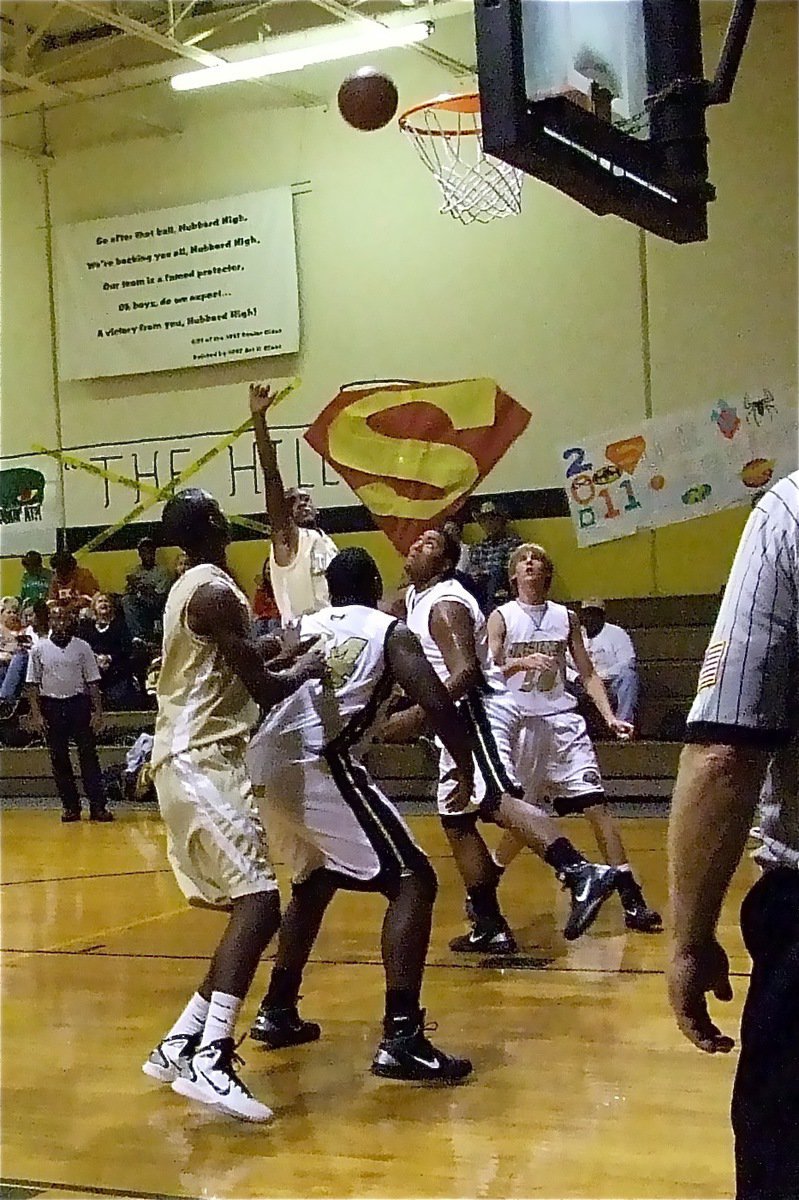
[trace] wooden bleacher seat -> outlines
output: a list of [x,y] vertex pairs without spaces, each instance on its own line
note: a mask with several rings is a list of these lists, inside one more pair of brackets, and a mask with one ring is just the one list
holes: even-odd
[[[607,601],[607,620],[627,628],[637,649],[642,686],[637,740],[627,744],[608,741],[598,742],[597,749],[608,794],[612,797],[669,797],[676,772],[685,717],[694,694],[698,672],[718,606],[718,597],[699,595],[615,600]],[[435,792],[436,753],[430,742],[419,741],[407,746],[373,744],[366,753],[368,767],[390,796],[399,799],[432,800]],[[47,750],[42,747],[0,750],[0,795],[54,795]],[[153,730],[153,711],[106,713],[106,728],[119,736],[119,745],[99,745],[101,766],[123,763],[127,746],[132,743],[134,732]]]

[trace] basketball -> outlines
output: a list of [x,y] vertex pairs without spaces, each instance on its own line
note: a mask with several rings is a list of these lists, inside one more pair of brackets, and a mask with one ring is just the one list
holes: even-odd
[[395,115],[399,98],[396,86],[391,78],[372,67],[362,67],[343,81],[338,91],[338,107],[343,118],[350,126],[363,131],[374,131],[387,125]]

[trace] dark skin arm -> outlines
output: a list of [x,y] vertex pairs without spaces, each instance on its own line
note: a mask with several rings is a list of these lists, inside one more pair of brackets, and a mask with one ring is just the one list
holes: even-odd
[[[472,618],[467,608],[459,602],[444,600],[433,606],[430,617],[430,632],[440,649],[450,676],[444,686],[452,702],[457,701],[471,689],[480,685],[483,678],[476,651]],[[425,712],[419,704],[389,719],[381,733],[385,741],[404,741],[423,731]]]
[[88,688],[91,705],[91,728],[96,734],[102,726],[103,722],[103,714],[101,693],[99,683],[89,683]]
[[259,459],[264,474],[266,506],[271,532],[273,557],[279,566],[289,566],[295,556],[298,548],[298,529],[293,517],[291,504],[287,499],[277,460],[276,445],[271,439],[267,425],[266,413],[274,398],[268,385],[251,384],[249,394],[251,411],[253,415],[253,427]]
[[410,700],[424,713],[433,729],[456,763],[459,781],[457,796],[452,798],[450,805],[451,811],[457,811],[468,805],[473,789],[473,763],[468,733],[450,695],[425,657],[418,639],[404,624],[399,624],[391,630],[386,645],[386,655],[394,679],[402,688]]
[[322,649],[315,647],[300,655],[290,667],[278,673],[270,670],[265,666],[245,610],[227,586],[220,583],[209,583],[197,589],[188,606],[187,618],[190,629],[199,636],[209,639],[217,646],[224,659],[242,681],[252,697],[262,708],[269,709],[292,693],[307,680],[321,677],[325,664]]

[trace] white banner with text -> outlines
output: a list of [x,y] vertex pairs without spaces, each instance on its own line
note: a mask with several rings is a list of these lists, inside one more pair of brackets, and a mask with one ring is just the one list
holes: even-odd
[[299,311],[296,254],[291,188],[286,187],[219,200],[61,226],[56,232],[56,279],[58,314],[59,374],[62,379],[80,379],[168,370],[296,352],[299,347]]

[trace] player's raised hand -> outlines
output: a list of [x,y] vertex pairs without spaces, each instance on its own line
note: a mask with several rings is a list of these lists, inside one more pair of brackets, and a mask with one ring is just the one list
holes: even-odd
[[706,1053],[727,1053],[734,1047],[734,1039],[722,1034],[709,1015],[707,1004],[707,993],[711,993],[720,1001],[730,1001],[733,996],[729,975],[729,963],[725,950],[715,938],[711,938],[704,945],[688,948],[674,947],[667,969],[668,996],[679,1028],[688,1040]]
[[265,415],[268,409],[274,402],[276,397],[272,392],[269,383],[257,383],[250,384],[249,391],[249,398],[250,410],[253,415],[261,414]]

